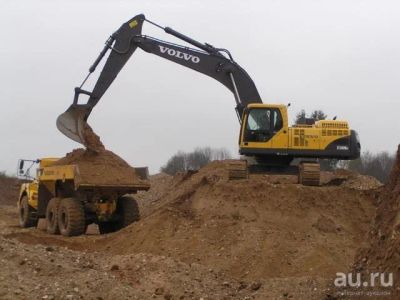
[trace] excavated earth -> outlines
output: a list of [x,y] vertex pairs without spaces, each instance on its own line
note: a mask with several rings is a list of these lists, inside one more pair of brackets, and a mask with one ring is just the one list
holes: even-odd
[[369,242],[367,246],[363,248],[358,252],[357,259],[353,268],[354,272],[359,272],[363,275],[362,280],[370,281],[370,273],[383,273],[387,280],[392,273],[393,279],[393,286],[385,287],[379,286],[371,291],[380,296],[389,294],[394,299],[400,299],[400,205],[400,144],[399,146],[396,162],[392,170],[388,184],[385,187],[379,198],[379,204],[375,218],[370,230],[368,238]]
[[15,178],[6,176],[7,175],[0,174],[0,205],[16,205],[17,201],[16,195],[18,195],[20,189],[21,181]]
[[113,185],[118,186],[135,185],[144,183],[135,172],[135,169],[120,157],[111,151],[106,150],[99,137],[93,131],[89,125],[86,123],[83,131],[85,142],[87,149],[76,149],[69,153],[64,157],[53,163],[54,166],[61,165],[76,165],[78,168],[78,173],[77,180],[79,184],[87,184],[99,186],[108,185]]
[[[141,220],[118,232],[106,235],[99,235],[95,226],[90,227],[86,235],[68,238],[48,234],[38,229],[19,229],[15,206],[5,205],[16,201],[17,193],[7,195],[15,199],[0,206],[0,257],[2,264],[0,271],[0,299],[236,299],[332,299],[338,292],[332,287],[336,272],[350,272],[357,251],[374,247],[375,238],[367,240],[378,203],[378,213],[392,209],[394,204],[382,208],[381,184],[372,178],[345,171],[323,174],[323,187],[307,187],[298,185],[292,176],[251,175],[248,180],[228,181],[227,162],[213,162],[199,171],[172,176],[158,174],[151,177],[151,190],[136,195],[141,211]],[[390,242],[389,252],[368,252],[370,258],[389,253],[387,260],[379,262],[384,266],[394,262],[397,244]],[[391,223],[386,225],[385,216],[376,226],[388,229],[380,232],[386,236],[382,243],[389,243],[396,218],[390,214]],[[81,150],[73,154],[82,157]],[[392,188],[386,187],[384,193]]]
[[142,182],[136,174],[134,169],[124,160],[112,152],[107,150],[102,150],[98,152],[79,148],[72,151],[52,165],[77,165],[79,168],[79,183],[95,185],[130,185]]

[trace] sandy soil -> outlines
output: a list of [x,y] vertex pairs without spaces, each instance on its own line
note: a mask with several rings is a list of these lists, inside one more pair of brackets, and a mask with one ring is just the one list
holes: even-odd
[[325,174],[324,187],[306,187],[298,185],[292,176],[280,176],[252,175],[249,180],[228,181],[225,163],[215,162],[196,173],[182,174],[173,177],[163,174],[152,176],[152,190],[135,195],[140,204],[142,219],[119,232],[101,236],[93,225],[87,235],[68,238],[49,234],[38,229],[19,229],[15,206],[0,205],[0,259],[2,263],[0,270],[0,299],[233,299],[331,299],[337,291],[331,287],[336,272],[345,272],[350,269],[359,246],[368,247],[366,238],[379,201],[380,189],[377,182],[352,173],[342,180],[337,180],[338,174]]
[[[369,242],[367,246],[360,249],[358,253],[356,263],[354,264],[353,271],[363,273],[363,279],[369,280],[371,273],[381,272],[385,274],[387,279],[391,272],[393,276],[393,284],[392,293],[393,299],[400,299],[400,146],[399,146],[396,163],[393,168],[389,181],[380,195],[378,200],[379,204],[375,219],[370,229],[368,240]],[[388,288],[379,289],[387,293]]]
[[21,183],[23,183],[21,181],[15,178],[9,177],[5,175],[1,174],[0,175],[0,205],[16,205],[17,201],[17,196],[19,192]]
[[142,182],[136,173],[134,168],[121,158],[109,150],[102,150],[98,152],[83,149],[76,149],[69,153],[64,157],[54,163],[53,165],[77,165],[79,169],[79,175],[78,179],[80,184],[103,185],[134,185]]

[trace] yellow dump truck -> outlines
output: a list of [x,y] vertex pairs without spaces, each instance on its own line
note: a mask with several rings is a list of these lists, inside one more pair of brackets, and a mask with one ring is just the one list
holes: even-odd
[[[21,185],[18,201],[19,221],[21,227],[32,227],[37,225],[39,218],[46,218],[46,229],[49,234],[61,234],[65,236],[77,236],[85,233],[88,225],[93,223],[98,224],[100,233],[108,233],[116,231],[138,220],[140,216],[137,201],[131,196],[141,190],[148,190],[150,185],[146,178],[148,173],[147,168],[139,168],[135,169],[140,179],[135,184],[123,185],[115,184],[99,185],[87,183],[81,183],[79,165],[52,165],[59,159],[55,158],[45,158],[38,160],[20,160],[18,164],[18,175],[27,181]],[[35,176],[29,175],[33,169],[37,170]]]

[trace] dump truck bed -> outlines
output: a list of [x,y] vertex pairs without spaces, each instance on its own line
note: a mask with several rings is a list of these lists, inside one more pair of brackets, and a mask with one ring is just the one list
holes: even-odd
[[112,177],[113,171],[108,168],[103,170],[99,170],[95,173],[90,174],[85,172],[81,172],[81,167],[77,165],[57,165],[55,166],[50,166],[39,169],[39,180],[43,182],[50,181],[73,181],[75,190],[88,189],[116,189],[120,191],[133,192],[140,190],[147,190],[151,187],[149,181],[137,175],[134,168],[132,168],[131,172],[123,175],[128,175],[124,177],[120,175]]

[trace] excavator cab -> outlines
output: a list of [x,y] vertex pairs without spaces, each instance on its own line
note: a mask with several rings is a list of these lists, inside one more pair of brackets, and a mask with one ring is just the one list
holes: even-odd
[[250,151],[252,155],[267,155],[269,150],[276,148],[287,148],[288,144],[288,133],[287,110],[285,105],[263,104],[253,103],[254,104],[249,104],[243,113],[241,127],[239,145],[241,154]]
[[275,108],[267,107],[262,108],[253,108],[248,110],[245,124],[243,130],[243,138],[244,142],[268,142],[283,126],[282,115],[279,109]]

